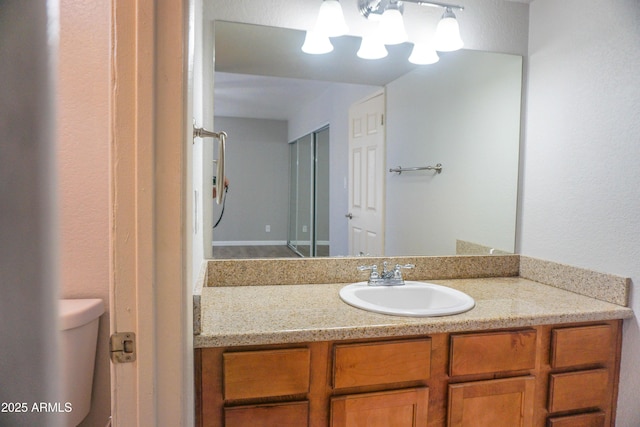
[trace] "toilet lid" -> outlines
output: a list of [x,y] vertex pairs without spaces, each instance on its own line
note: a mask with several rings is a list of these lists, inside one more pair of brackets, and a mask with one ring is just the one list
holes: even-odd
[[66,330],[78,327],[88,323],[100,317],[105,312],[103,301],[100,299],[63,299],[59,301],[59,330]]

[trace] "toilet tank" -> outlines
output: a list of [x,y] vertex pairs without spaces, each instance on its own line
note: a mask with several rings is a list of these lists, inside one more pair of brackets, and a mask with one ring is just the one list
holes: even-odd
[[103,301],[99,299],[59,299],[60,363],[61,387],[61,402],[65,404],[69,403],[71,409],[66,415],[65,426],[75,427],[86,417],[90,409],[93,378],[97,342],[99,318],[105,311]]

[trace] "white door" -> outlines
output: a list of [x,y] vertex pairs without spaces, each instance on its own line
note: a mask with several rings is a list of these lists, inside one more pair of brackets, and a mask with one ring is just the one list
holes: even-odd
[[361,255],[380,256],[384,255],[384,200],[385,140],[385,94],[381,92],[351,106],[349,110],[349,211],[346,216],[349,223],[348,227],[349,253],[356,256]]

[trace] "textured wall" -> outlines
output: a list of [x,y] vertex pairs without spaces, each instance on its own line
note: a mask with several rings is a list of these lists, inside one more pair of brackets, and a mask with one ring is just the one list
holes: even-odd
[[[640,215],[640,170],[637,165],[640,154],[640,82],[637,71],[640,67],[640,3],[636,0],[594,0],[587,2],[576,0],[536,0],[531,5],[529,55],[529,75],[521,219],[520,250],[522,254],[626,276],[633,278],[632,306],[637,313],[640,309],[637,287],[640,282]],[[640,388],[640,332],[637,319],[625,322],[621,380],[617,426],[640,426],[640,411],[636,403]]]
[[[58,111],[58,181],[59,195],[61,297],[66,298],[101,298],[109,308],[109,129],[110,13],[111,1],[105,0],[88,2],[79,0],[60,0],[60,36],[57,103]],[[108,346],[109,326],[109,314],[101,317],[91,412],[82,424],[88,426],[105,426],[110,413],[110,391]]]

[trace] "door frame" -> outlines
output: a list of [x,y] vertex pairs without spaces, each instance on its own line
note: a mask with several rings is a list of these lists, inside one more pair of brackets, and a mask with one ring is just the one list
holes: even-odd
[[158,2],[151,0],[112,0],[111,26],[110,199],[110,333],[131,331],[136,334],[137,360],[131,363],[111,364],[112,417],[114,426],[189,426],[194,424],[192,297],[187,281],[189,248],[185,241],[187,180],[186,173],[189,122],[187,118],[188,50],[190,20],[194,1]]

